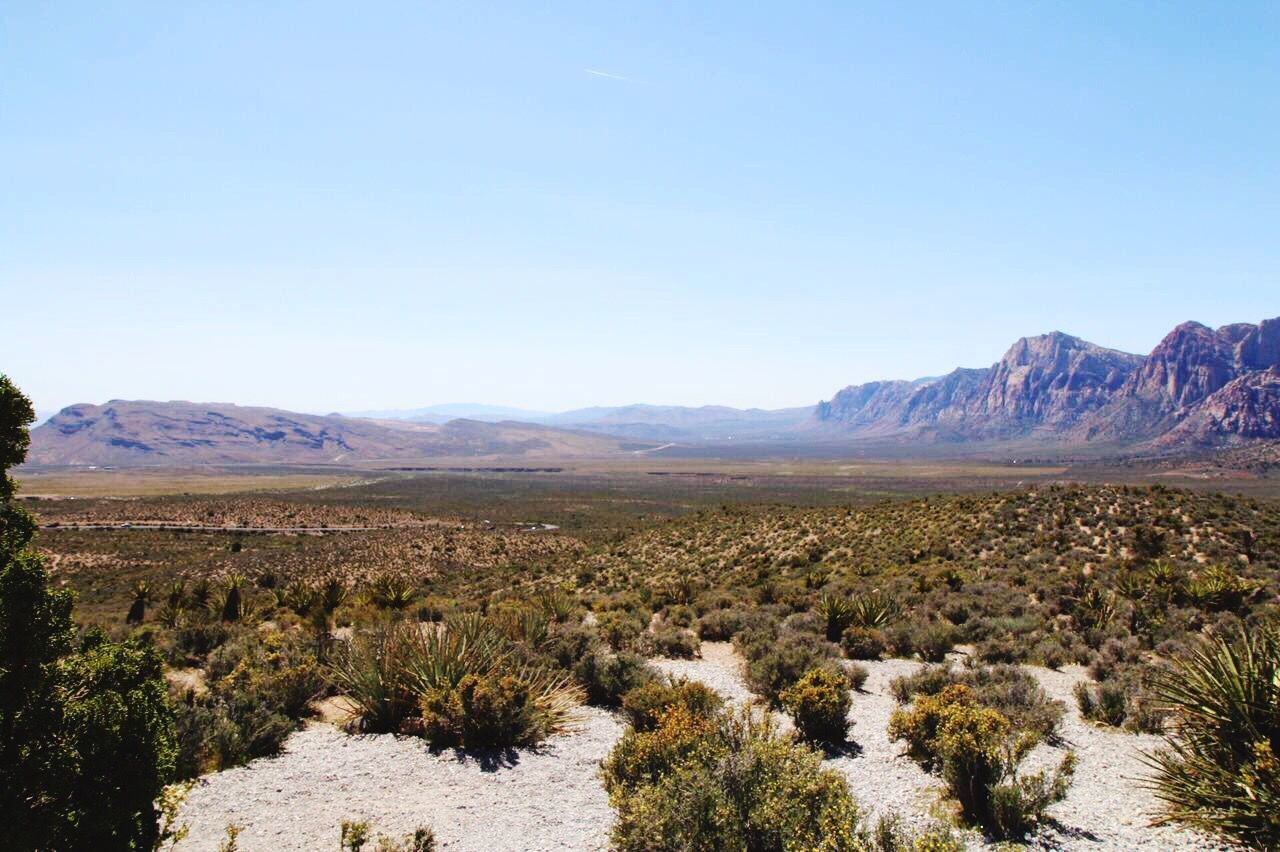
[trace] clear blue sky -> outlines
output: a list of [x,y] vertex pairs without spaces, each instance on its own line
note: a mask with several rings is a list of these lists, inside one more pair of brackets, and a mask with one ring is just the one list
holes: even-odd
[[811,403],[854,381],[924,375],[992,363],[1015,338],[1059,328],[1112,347],[1146,352],[1180,320],[1217,324],[1280,315],[1280,3],[882,3],[780,4],[722,3],[8,3],[0,6],[0,365],[45,408],[118,397],[231,401],[319,411],[481,401],[548,409],[633,402],[778,406]]

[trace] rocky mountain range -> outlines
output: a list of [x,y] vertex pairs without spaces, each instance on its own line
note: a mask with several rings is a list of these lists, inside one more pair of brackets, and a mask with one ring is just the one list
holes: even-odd
[[219,404],[114,400],[103,405],[80,404],[67,407],[32,431],[28,463],[34,465],[122,465],[273,463],[307,464],[491,456],[536,458],[540,457],[605,456],[635,450],[611,437],[523,423],[486,423],[458,418],[442,425],[303,414],[275,409]]
[[956,370],[939,378],[918,381],[874,382],[845,388],[816,407],[813,419],[822,430],[850,437],[898,437],[943,441],[1039,440],[1060,445],[1110,444],[1157,448],[1220,446],[1261,438],[1280,438],[1280,318],[1253,324],[1240,323],[1213,329],[1191,321],[1172,330],[1147,357],[1108,349],[1060,332],[1020,339],[990,368]]
[[[406,419],[301,414],[274,409],[182,402],[117,401],[69,406],[32,431],[30,463],[48,465],[194,464],[207,463],[333,463],[450,457],[595,457],[662,450],[670,446],[716,448],[729,443],[779,447],[886,441],[917,446],[967,442],[1035,444],[1061,450],[1089,447],[1138,453],[1227,447],[1280,438],[1280,320],[1211,328],[1191,321],[1175,328],[1146,357],[1109,349],[1060,332],[1019,339],[994,365],[911,381],[880,381],[847,387],[813,407],[775,410],[641,405],[590,408],[554,414],[527,412],[530,422],[496,420],[511,409],[470,404],[394,413]],[[479,419],[450,418],[458,410],[475,413]]]

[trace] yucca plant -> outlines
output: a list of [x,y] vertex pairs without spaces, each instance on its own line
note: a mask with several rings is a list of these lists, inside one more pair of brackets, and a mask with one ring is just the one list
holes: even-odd
[[222,621],[233,622],[240,621],[244,613],[243,598],[242,590],[246,582],[244,577],[240,575],[233,575],[227,578],[225,592],[222,600],[221,615]]
[[406,682],[409,649],[416,631],[406,624],[379,625],[370,631],[357,634],[349,641],[338,645],[331,656],[329,671],[331,679],[340,692],[355,705],[361,729],[370,732],[394,732],[406,717],[416,710],[415,699]]
[[902,611],[901,605],[896,599],[881,591],[877,591],[866,594],[854,596],[849,602],[852,610],[852,624],[866,628],[882,628],[899,617]]
[[492,612],[490,619],[495,628],[507,639],[522,642],[535,648],[543,644],[548,638],[550,625],[549,618],[545,610],[524,606],[509,606]]
[[401,610],[409,606],[414,598],[414,590],[412,585],[406,578],[392,574],[383,574],[374,581],[369,592],[370,598],[377,607],[385,609]]
[[1194,605],[1208,611],[1238,610],[1246,599],[1257,590],[1258,585],[1242,579],[1227,567],[1219,565],[1207,568],[1185,586],[1186,598]]
[[1172,716],[1174,728],[1166,747],[1147,758],[1156,772],[1150,786],[1165,808],[1157,822],[1186,825],[1259,849],[1280,849],[1280,627],[1274,624],[1204,640],[1166,670],[1157,670],[1152,679],[1152,691]]
[[321,605],[327,613],[332,613],[345,601],[349,594],[349,586],[342,580],[336,577],[328,577],[319,592]]
[[133,584],[134,599],[126,616],[126,622],[130,624],[140,624],[144,619],[147,604],[150,598],[150,585],[145,581],[139,581]]
[[1106,626],[1114,617],[1116,610],[1115,599],[1113,594],[1095,586],[1090,586],[1071,600],[1073,621],[1083,630],[1097,630]]
[[825,633],[828,640],[834,642],[839,641],[845,630],[853,624],[855,615],[854,608],[849,599],[837,595],[825,594],[820,599],[816,607],[816,611],[819,617],[825,621]]
[[575,606],[573,597],[560,589],[553,588],[544,590],[537,595],[537,602],[543,613],[552,620],[558,623],[566,622],[572,616]]

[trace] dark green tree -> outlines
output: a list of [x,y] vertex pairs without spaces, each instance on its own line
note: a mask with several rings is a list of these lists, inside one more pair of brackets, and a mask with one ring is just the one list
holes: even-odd
[[91,632],[76,645],[71,592],[51,588],[42,559],[28,546],[36,528],[32,517],[12,501],[16,486],[7,471],[24,460],[29,441],[28,426],[34,418],[30,402],[6,377],[0,374],[0,820],[7,850],[152,849],[157,830],[154,803],[174,767],[175,749],[173,721],[157,652],[147,644],[114,644]]

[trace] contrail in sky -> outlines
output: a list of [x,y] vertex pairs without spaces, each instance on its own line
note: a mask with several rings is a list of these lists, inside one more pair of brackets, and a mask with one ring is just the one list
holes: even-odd
[[631,82],[631,78],[594,69],[586,68],[585,72],[592,75],[609,79]]

